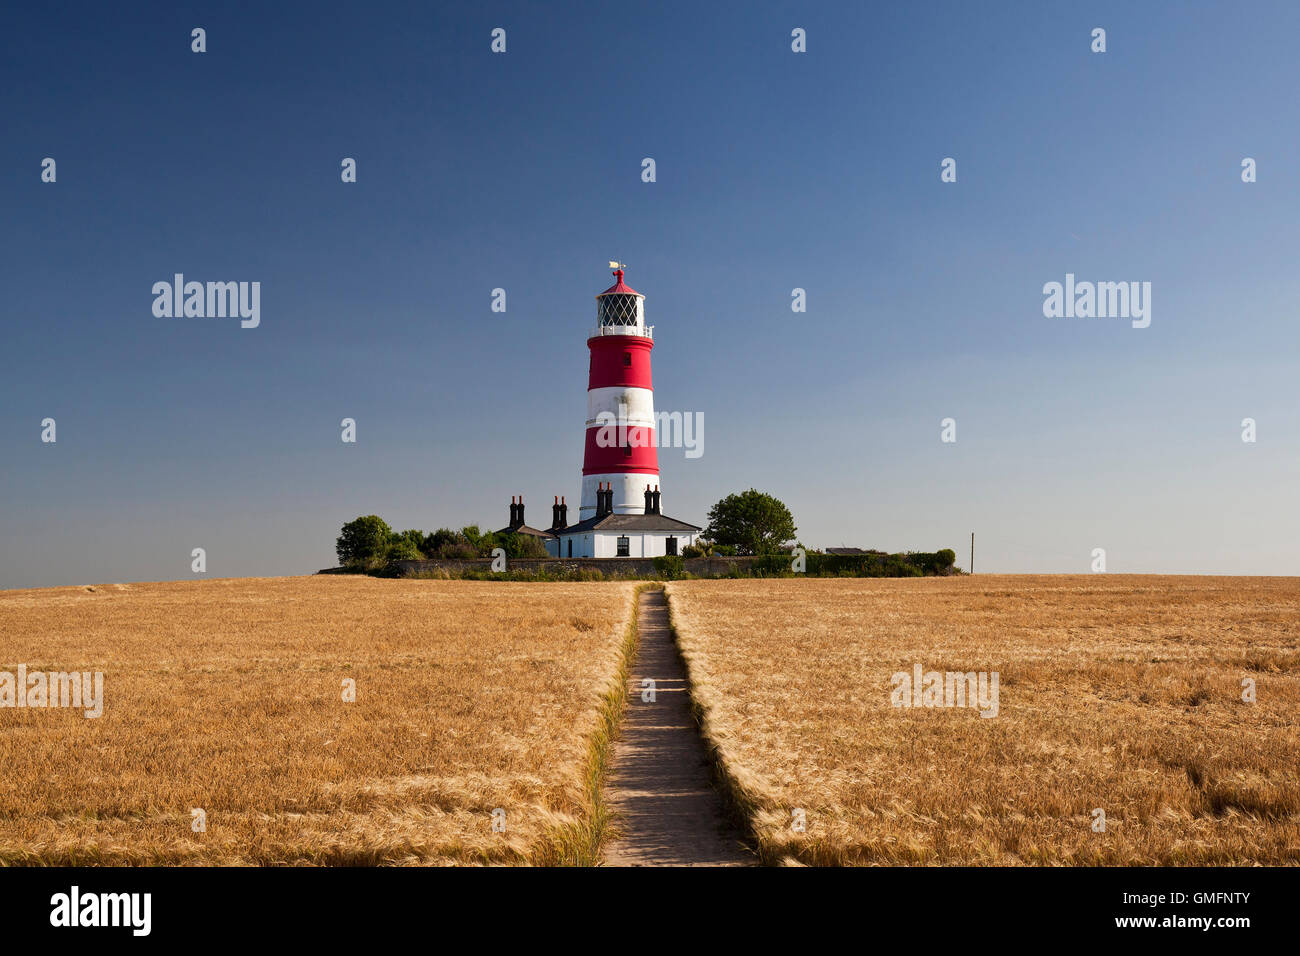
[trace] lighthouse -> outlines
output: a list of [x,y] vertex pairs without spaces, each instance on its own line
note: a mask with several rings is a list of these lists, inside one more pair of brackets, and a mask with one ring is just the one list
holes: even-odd
[[614,270],[615,284],[597,296],[597,323],[587,341],[590,357],[587,396],[588,404],[579,520],[594,517],[601,508],[600,494],[612,491],[611,511],[616,514],[644,513],[645,491],[659,488],[659,472],[656,442],[652,368],[653,326],[645,325],[644,296],[625,284],[623,268]]
[[582,484],[577,524],[563,526],[558,514],[545,546],[556,557],[652,557],[677,554],[697,539],[702,528],[662,514],[651,354],[654,327],[645,324],[645,296],[624,283],[624,266],[611,261],[615,283],[597,296],[597,323],[588,336],[589,366]]

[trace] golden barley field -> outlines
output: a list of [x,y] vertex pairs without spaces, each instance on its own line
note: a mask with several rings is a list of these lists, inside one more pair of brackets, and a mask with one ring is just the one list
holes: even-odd
[[[103,671],[104,715],[92,720],[73,710],[0,708],[0,864],[401,864],[581,862],[593,850],[593,767],[627,649],[634,585],[621,583],[542,584],[325,576],[74,587],[0,592],[0,669]],[[206,832],[193,832],[194,808],[206,813]],[[493,832],[493,809],[504,809],[505,832]],[[343,701],[344,679],[355,680],[355,702]]]
[[[813,864],[1179,865],[1297,863],[1300,851],[1300,579],[1163,576],[981,576],[956,578],[687,581],[668,585],[672,614],[706,731],[734,801],[751,823],[764,860]],[[1000,672],[998,716],[985,718],[972,708],[893,707],[894,673],[912,671],[917,663],[927,671]],[[1242,701],[1245,678],[1255,682],[1256,703]],[[1096,808],[1105,811],[1105,832],[1094,832]],[[796,810],[804,811],[804,832],[795,830]]]

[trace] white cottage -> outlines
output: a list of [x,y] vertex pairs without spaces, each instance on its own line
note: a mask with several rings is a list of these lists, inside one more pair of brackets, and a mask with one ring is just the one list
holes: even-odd
[[[615,513],[612,505],[613,489],[598,489],[597,513],[592,517],[567,527],[554,527],[549,531],[552,537],[545,542],[548,552],[557,557],[655,557],[669,555],[680,555],[686,546],[694,544],[702,531],[700,527],[661,514],[659,508],[660,494],[658,490],[645,489],[645,510],[641,513]],[[562,520],[561,513],[557,511],[556,522]],[[555,508],[568,510],[565,505],[559,504]]]

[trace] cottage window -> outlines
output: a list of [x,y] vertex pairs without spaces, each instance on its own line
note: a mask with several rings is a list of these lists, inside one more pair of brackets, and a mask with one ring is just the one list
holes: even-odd
[[626,536],[620,536],[617,540],[617,557],[628,557],[630,554],[630,539]]

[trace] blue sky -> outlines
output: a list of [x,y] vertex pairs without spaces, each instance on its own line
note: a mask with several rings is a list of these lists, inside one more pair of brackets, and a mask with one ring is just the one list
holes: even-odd
[[[337,527],[357,514],[381,513],[395,528],[506,524],[510,495],[525,494],[531,523],[548,523],[551,495],[578,498],[585,412],[586,336],[610,258],[622,258],[654,326],[657,407],[704,414],[704,456],[660,450],[665,513],[701,524],[713,501],[753,485],[788,502],[805,544],[959,551],[977,534],[977,571],[1087,571],[1099,546],[1111,571],[1300,574],[1300,327],[1297,322],[1300,156],[1295,4],[445,4],[302,5],[162,4],[9,6],[0,15],[2,345],[0,360],[0,588],[190,577],[191,549],[205,547],[210,577],[307,573],[332,564]],[[151,286],[179,272],[196,281],[261,281],[261,323],[153,316]],[[1043,284],[1078,279],[1152,283],[1152,323],[1043,317]],[[342,157],[357,159],[358,182],[340,182]],[[357,444],[339,441],[343,417],[357,420]],[[207,30],[207,53],[191,53],[191,28]],[[940,182],[942,158],[957,160],[957,183]],[[1091,53],[1091,29],[1107,29],[1107,52]],[[490,52],[492,28],[506,29],[507,53]],[[489,310],[494,287],[507,289],[507,313]],[[1242,158],[1257,160],[1258,182],[1241,182]],[[43,418],[57,420],[57,443],[40,442]],[[57,182],[41,183],[42,158],[57,160]],[[939,441],[944,417],[957,420],[957,442]],[[793,28],[807,30],[807,53],[790,51]],[[655,158],[657,182],[641,182],[642,158]],[[807,312],[790,311],[793,288],[806,289]],[[1257,420],[1258,441],[1240,440],[1244,417]]]

